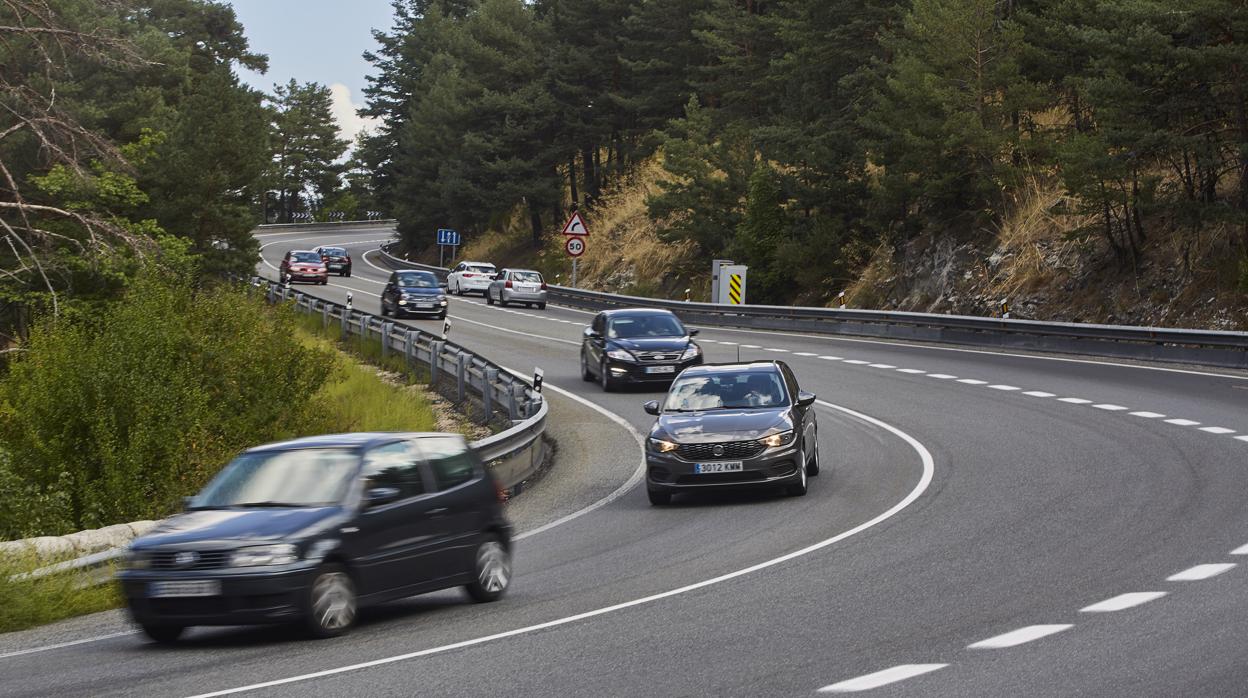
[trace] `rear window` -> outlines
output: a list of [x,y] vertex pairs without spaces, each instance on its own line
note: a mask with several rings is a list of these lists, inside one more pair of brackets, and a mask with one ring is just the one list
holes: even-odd
[[459,437],[424,437],[417,442],[421,451],[431,466],[439,490],[444,490],[470,481],[475,477],[477,469],[477,461],[475,456],[467,447],[464,441]]
[[512,278],[517,281],[521,282],[542,283],[542,276],[537,272],[529,271],[512,272]]
[[346,250],[342,248],[326,247],[321,249],[321,254],[325,255],[342,256],[346,256]]
[[318,263],[322,261],[319,254],[312,252],[297,252],[292,255],[292,260],[297,262],[312,263]]
[[492,274],[496,272],[496,268],[491,265],[469,265],[464,271],[479,273],[487,273]]

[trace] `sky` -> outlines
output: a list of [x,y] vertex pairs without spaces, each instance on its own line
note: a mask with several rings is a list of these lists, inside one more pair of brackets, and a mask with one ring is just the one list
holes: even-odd
[[377,45],[371,34],[372,29],[389,30],[392,24],[391,0],[227,0],[243,25],[251,50],[269,56],[269,69],[264,75],[240,68],[240,79],[255,88],[271,93],[274,83],[287,83],[292,77],[300,83],[316,82],[329,87],[333,96],[334,111],[342,136],[350,140],[362,129],[375,127],[371,120],[358,117],[354,111],[363,105],[363,88],[367,85],[366,76],[373,67],[361,57],[365,51],[374,50]]

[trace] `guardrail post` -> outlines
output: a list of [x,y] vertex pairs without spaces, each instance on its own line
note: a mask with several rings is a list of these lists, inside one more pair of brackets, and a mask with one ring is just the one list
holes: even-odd
[[329,310],[330,306],[327,302],[322,302],[322,311],[323,329],[328,329],[329,324],[330,320]]
[[523,388],[513,383],[509,385],[508,396],[508,409],[509,417],[512,421],[516,421],[520,419],[520,406],[517,394],[517,389],[523,390]]
[[341,318],[342,335],[344,340],[350,336],[350,320],[351,310],[343,308]]
[[431,343],[430,367],[430,385],[436,386],[438,380],[439,366],[439,361],[442,350],[445,343],[441,341],[436,341]]
[[466,397],[466,375],[467,361],[471,355],[464,352],[460,352],[457,357],[457,395],[458,401],[462,406]]
[[484,369],[484,384],[482,393],[483,401],[483,411],[482,424],[488,424],[492,418],[493,406],[493,396],[494,386],[498,378],[499,369],[491,368]]
[[394,326],[394,322],[383,322],[382,326],[381,347],[381,355],[383,359],[388,357],[390,349],[389,342],[391,332]]
[[415,331],[411,329],[407,329],[404,334],[404,345],[405,365],[410,368],[414,361],[414,335]]

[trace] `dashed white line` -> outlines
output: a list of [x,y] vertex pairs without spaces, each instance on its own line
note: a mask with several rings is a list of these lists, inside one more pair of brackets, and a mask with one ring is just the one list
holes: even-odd
[[[737,344],[736,342],[724,341],[720,341],[717,343],[724,345],[732,346],[736,346]],[[715,341],[713,340],[708,340],[711,341]]]
[[932,672],[947,667],[949,664],[906,664],[833,684],[817,689],[821,693],[836,693],[865,691]]
[[898,368],[897,371],[902,373],[919,375],[920,374],[925,374],[927,371],[917,369],[903,368]]
[[845,363],[855,365],[867,365],[871,363],[869,361],[848,359],[843,361]]
[[1222,435],[1235,433],[1235,430],[1217,426],[1201,427],[1200,430],[1201,431],[1213,434]]
[[1080,404],[1078,405],[1091,404],[1093,401],[1085,399],[1070,397],[1066,397],[1064,398],[1058,398],[1058,401],[1071,404]]
[[1120,405],[1105,403],[1095,404],[1094,403],[1093,407],[1099,409],[1107,411],[1125,411],[1129,409],[1129,408]]
[[993,384],[988,386],[991,389],[1002,391],[1017,391],[1021,389],[1016,386],[1007,385],[1001,384]]
[[1056,397],[1056,394],[1048,392],[1042,391],[1027,391],[1022,394],[1034,397],[1045,398],[1049,398]]
[[1248,442],[1248,435],[1243,435],[1245,436],[1237,436],[1232,438],[1234,438],[1241,441]]
[[1210,578],[1221,574],[1235,567],[1237,563],[1209,563],[1197,565],[1188,569],[1170,576],[1166,581],[1198,581]]
[[1164,422],[1171,424],[1182,426],[1195,426],[1201,424],[1200,422],[1186,419],[1168,419]]
[[818,357],[823,360],[834,361],[841,361],[844,360],[840,357],[826,355],[822,355]]
[[745,344],[741,344],[741,348],[750,349],[759,349],[762,347],[759,345]]
[[794,356],[807,357],[813,357],[818,354],[810,352],[794,352]]
[[988,381],[984,381],[976,379],[965,378],[963,379],[958,379],[957,382],[971,385],[986,385]]
[[1134,412],[1130,412],[1130,415],[1148,419],[1157,419],[1166,417],[1165,414],[1147,411],[1138,411]]
[[1097,613],[1119,611],[1138,606],[1165,596],[1167,592],[1133,592],[1119,595],[1083,608],[1080,612]]
[[1045,637],[1072,628],[1073,624],[1048,624],[1028,626],[971,644],[967,649],[999,649],[1013,647]]
[[764,351],[782,353],[789,353],[789,350],[785,349],[777,348],[764,348]]
[[1248,544],[1246,544],[1231,551],[1230,555],[1248,555]]
[[868,367],[883,369],[893,369],[897,368],[896,366],[887,364],[879,363],[871,363]]
[[947,374],[936,373],[928,374],[928,377],[945,380],[951,379],[955,379],[958,377],[953,375]]

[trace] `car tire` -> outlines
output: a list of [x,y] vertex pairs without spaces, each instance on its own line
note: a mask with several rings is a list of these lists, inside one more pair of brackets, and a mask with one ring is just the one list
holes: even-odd
[[817,476],[820,471],[820,465],[819,446],[816,435],[814,446],[814,452],[812,458],[806,463],[806,472],[808,476]]
[[487,303],[487,305],[494,305],[495,302],[493,298],[487,290],[484,295]]
[[509,307],[509,302],[504,299],[504,294],[500,291],[498,300],[498,304],[502,307]]
[[616,387],[614,382],[609,377],[610,374],[607,366],[605,360],[600,365],[599,381],[601,387],[604,392],[613,392]]
[[324,565],[318,569],[307,592],[304,622],[309,634],[318,638],[334,637],[347,633],[355,621],[358,612],[356,592],[353,580],[343,567],[333,563]]
[[474,580],[464,587],[469,596],[478,603],[495,601],[505,594],[511,580],[511,559],[510,554],[499,538],[491,535],[478,545],[474,554]]
[[388,316],[388,310],[383,299],[380,304],[380,315],[384,318]]
[[581,366],[581,376],[583,381],[587,382],[591,382],[595,379],[593,373],[590,371],[588,362],[584,351],[582,350],[580,358]]
[[537,304],[537,309],[541,310],[545,310],[546,308],[546,302],[542,302]]
[[661,492],[650,489],[647,489],[647,493],[650,504],[654,506],[661,506],[670,504],[672,495],[667,492]]
[[321,285],[328,285],[329,281],[328,282],[328,277],[320,282]]
[[808,489],[807,472],[805,467],[801,467],[798,471],[800,476],[798,483],[790,485],[786,488],[787,495],[793,497],[803,496],[807,494]]
[[344,273],[344,276],[349,277],[353,276],[352,275],[351,271],[349,270]]
[[446,316],[447,318],[447,314],[445,311],[436,316],[436,319],[441,320],[445,320]]
[[164,644],[172,644],[178,641],[186,629],[186,626],[171,624],[141,623],[140,626],[143,632],[148,638],[157,643]]

